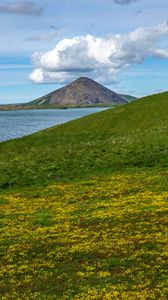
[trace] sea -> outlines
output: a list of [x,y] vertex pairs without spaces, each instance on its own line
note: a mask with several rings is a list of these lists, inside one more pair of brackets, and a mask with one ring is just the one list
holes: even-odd
[[31,134],[50,127],[67,122],[71,120],[77,119],[82,117],[88,115],[107,109],[108,108],[99,108],[81,108],[59,109],[48,109],[26,110],[18,110],[4,111],[0,111],[0,142],[21,137]]

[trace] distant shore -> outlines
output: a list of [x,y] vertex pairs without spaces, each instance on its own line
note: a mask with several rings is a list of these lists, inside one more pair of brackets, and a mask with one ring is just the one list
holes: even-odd
[[79,108],[84,108],[101,107],[114,107],[114,105],[108,104],[102,104],[96,105],[98,104],[92,105],[94,104],[90,105],[61,105],[36,105],[28,106],[24,104],[18,105],[14,105],[10,104],[12,105],[0,105],[0,111],[18,110],[24,110],[41,109],[62,109]]

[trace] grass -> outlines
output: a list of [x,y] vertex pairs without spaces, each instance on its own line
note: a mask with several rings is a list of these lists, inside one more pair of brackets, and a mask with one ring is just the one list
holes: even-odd
[[0,144],[0,188],[17,188],[22,186],[41,185],[47,184],[51,182],[72,181],[86,179],[90,176],[99,175],[110,174],[114,172],[137,171],[145,170],[150,171],[167,168],[168,164],[168,124],[167,120],[168,102],[168,93],[163,94],[136,101],[119,107],[79,119],[23,138],[1,143]]
[[15,299],[30,299],[105,300],[167,299],[167,273],[168,249],[167,233],[168,165],[168,119],[167,115],[168,107],[168,93],[149,97],[119,107],[48,129],[44,131],[16,140],[0,143],[0,262],[0,296],[2,300]]

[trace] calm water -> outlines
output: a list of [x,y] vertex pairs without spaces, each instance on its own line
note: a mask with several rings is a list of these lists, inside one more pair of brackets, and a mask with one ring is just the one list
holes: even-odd
[[107,108],[76,108],[74,109],[66,109],[60,110],[56,109],[36,110],[27,110],[23,111],[19,110],[13,111],[0,111],[0,141],[3,141],[15,138],[24,136],[38,131],[58,124],[64,123],[71,120],[79,118],[83,116],[91,114],[105,109]]

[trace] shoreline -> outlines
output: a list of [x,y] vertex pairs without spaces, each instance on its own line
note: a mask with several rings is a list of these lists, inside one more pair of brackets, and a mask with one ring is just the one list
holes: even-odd
[[101,104],[103,105],[66,105],[68,106],[51,105],[37,106],[39,105],[34,106],[16,105],[0,105],[0,111],[5,111],[22,110],[35,110],[52,109],[58,109],[65,110],[63,109],[82,108],[112,108],[118,106],[119,106],[119,104],[117,105],[106,104],[108,105]]

